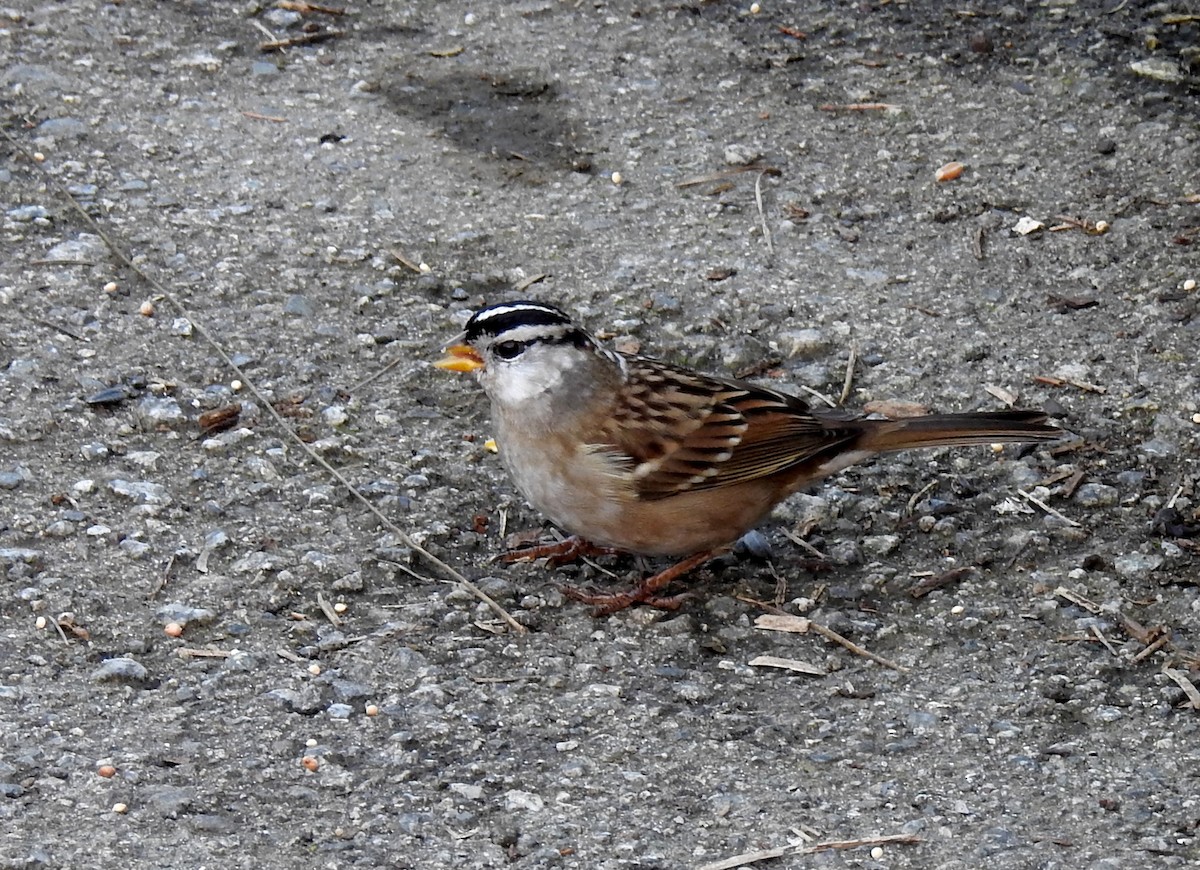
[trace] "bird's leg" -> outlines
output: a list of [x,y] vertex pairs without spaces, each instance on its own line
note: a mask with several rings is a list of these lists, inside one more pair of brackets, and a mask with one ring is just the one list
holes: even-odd
[[619,593],[595,593],[569,586],[563,587],[563,594],[570,598],[593,606],[593,616],[599,617],[614,613],[639,603],[666,610],[677,610],[693,593],[686,592],[671,596],[661,596],[656,594],[674,581],[726,551],[729,547],[720,547],[695,554],[665,570],[644,580],[631,590]]
[[499,557],[500,561],[507,563],[523,561],[531,561],[541,558],[546,558],[551,566],[567,563],[586,556],[622,554],[619,550],[597,546],[577,536],[571,536],[561,541],[551,544],[530,546],[507,552]]

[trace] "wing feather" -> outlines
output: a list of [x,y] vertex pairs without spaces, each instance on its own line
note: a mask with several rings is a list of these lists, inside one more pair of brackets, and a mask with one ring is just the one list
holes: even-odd
[[636,385],[607,419],[601,442],[591,446],[593,450],[607,453],[628,473],[637,498],[658,499],[689,491],[712,489],[768,476],[809,460],[857,436],[856,429],[831,425],[813,416],[806,403],[796,397],[741,382],[703,376],[659,362],[629,356],[625,361],[631,372],[628,384]]

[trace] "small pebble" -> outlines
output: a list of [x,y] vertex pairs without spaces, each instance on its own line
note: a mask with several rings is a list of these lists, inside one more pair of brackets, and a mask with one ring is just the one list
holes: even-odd
[[114,281],[110,281],[104,285],[103,290],[106,293],[111,294],[115,294],[119,289],[118,283]]
[[1183,282],[1182,289],[1186,292],[1191,292],[1195,290],[1197,286],[1197,280],[1189,278]]
[[40,630],[44,630],[48,624],[46,618],[43,616],[38,616],[35,621],[35,627]]
[[314,664],[309,665],[307,669],[310,674],[314,676],[318,676],[321,672],[321,668],[318,664],[314,663]]
[[128,809],[127,804],[118,802],[113,805],[112,810],[115,813],[119,814],[123,814],[127,813]]
[[311,772],[316,772],[319,767],[319,760],[313,756],[307,755],[302,758],[302,765]]
[[108,487],[115,494],[129,499],[139,504],[164,505],[171,503],[170,496],[163,485],[146,481],[130,481],[122,479],[116,479],[109,482]]
[[1085,507],[1097,507],[1110,506],[1117,503],[1119,496],[1119,492],[1116,487],[1103,484],[1090,483],[1080,486],[1074,496],[1074,501]]
[[107,778],[113,777],[116,773],[116,768],[108,763],[104,765],[100,765],[97,769],[97,774],[102,777]]
[[96,682],[116,681],[133,682],[143,682],[148,676],[148,670],[138,662],[128,657],[115,657],[106,660],[91,675],[91,679]]
[[336,427],[343,425],[348,421],[349,417],[344,407],[340,405],[333,405],[323,410],[321,414],[323,421],[328,425]]
[[1117,556],[1114,560],[1114,568],[1117,574],[1126,578],[1141,578],[1161,567],[1164,561],[1164,557],[1160,555],[1150,555],[1136,552]]
[[899,537],[895,535],[866,536],[862,542],[863,552],[870,557],[879,558],[890,554],[898,548],[900,541]]
[[184,630],[184,626],[177,622],[170,622],[165,625],[163,630],[166,635],[173,638],[177,638],[182,636]]
[[216,618],[216,613],[210,609],[191,606],[178,601],[172,601],[158,608],[156,612],[156,618],[162,622],[164,627],[169,623],[178,623],[186,626],[188,623],[207,624],[213,622]]
[[374,717],[378,716],[379,712],[379,706],[372,704],[366,706],[364,711],[366,716],[370,717]]

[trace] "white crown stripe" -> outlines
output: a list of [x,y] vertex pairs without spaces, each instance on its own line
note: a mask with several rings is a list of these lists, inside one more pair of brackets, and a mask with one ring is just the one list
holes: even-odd
[[516,303],[512,304],[500,304],[476,313],[476,320],[481,323],[493,319],[507,316],[522,312],[537,312],[554,316],[566,320],[564,313],[555,308],[534,303]]

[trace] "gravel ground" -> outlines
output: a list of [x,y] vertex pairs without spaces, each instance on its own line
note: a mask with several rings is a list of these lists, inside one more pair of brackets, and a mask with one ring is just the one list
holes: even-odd
[[[756,13],[734,3],[354,3],[342,17],[244,3],[16,2],[0,10],[5,141],[0,176],[0,850],[0,867],[697,868],[760,850],[793,848],[754,867],[1067,868],[1185,867],[1200,863],[1200,713],[1187,703],[1200,650],[1197,340],[1200,336],[1200,136],[1195,2],[767,3]],[[904,399],[938,411],[1044,405],[1074,434],[1063,446],[909,453],[852,470],[782,506],[748,554],[697,573],[694,599],[675,615],[637,608],[598,620],[560,594],[561,582],[624,586],[644,568],[632,559],[563,567],[494,564],[507,535],[541,527],[487,451],[487,411],[475,386],[428,365],[474,306],[521,294],[564,305],[622,347],[837,397],[852,354],[851,408]],[[475,580],[530,631],[520,634],[408,547],[303,455],[200,333],[213,335],[301,436],[419,544]],[[817,635],[764,631],[754,623],[774,599],[902,668],[886,667]],[[60,181],[118,245],[186,307],[186,315],[122,264],[42,172]],[[896,836],[910,839],[800,856],[805,844]],[[233,428],[203,432],[201,415],[239,401]],[[817,676],[749,664],[764,654],[809,663]],[[829,556],[829,570],[811,574],[797,536]],[[945,585],[918,599],[912,585],[959,569]],[[934,181],[951,160],[966,166],[957,180]],[[269,38],[311,42],[260,52]]]

